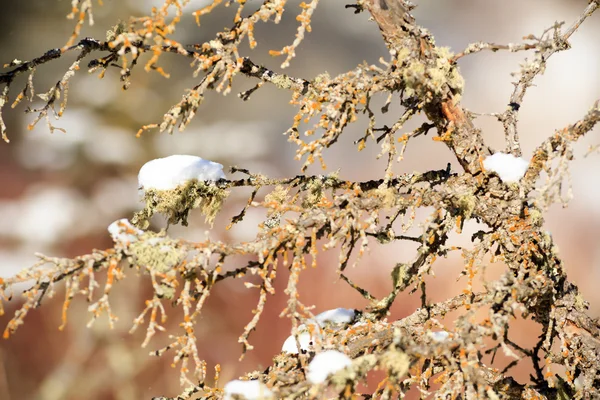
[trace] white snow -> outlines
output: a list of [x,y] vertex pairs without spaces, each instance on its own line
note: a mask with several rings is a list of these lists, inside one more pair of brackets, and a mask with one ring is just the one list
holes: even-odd
[[527,170],[529,162],[521,157],[515,157],[514,155],[501,152],[498,152],[490,156],[487,156],[483,162],[484,168],[488,171],[495,172],[503,182],[507,183],[518,182],[523,177]]
[[235,395],[243,396],[247,400],[271,399],[274,398],[273,393],[263,384],[257,380],[241,381],[243,380],[234,380],[227,383],[224,388],[224,400],[233,400]]
[[138,174],[138,182],[140,187],[144,189],[171,190],[182,184],[195,180],[200,181],[215,181],[226,178],[221,164],[206,160],[196,156],[188,155],[173,155],[168,157],[152,160],[143,165]]
[[119,220],[115,221],[108,226],[108,231],[113,239],[116,243],[120,242],[121,243],[126,244],[134,242],[138,240],[138,236],[142,234],[143,232],[131,224],[129,220],[124,218]]
[[343,369],[352,364],[351,359],[346,355],[338,351],[333,350],[329,350],[316,355],[310,363],[308,367],[307,378],[311,383],[316,384],[323,383],[329,375],[336,373],[338,371]]
[[[298,354],[298,350],[295,337],[294,335],[290,335],[285,341],[282,347],[282,351],[291,354]],[[311,350],[312,346],[311,347],[312,338],[309,332],[303,332],[298,335],[298,339],[300,346],[301,350],[306,351]]]
[[317,315],[316,319],[319,325],[322,326],[329,324],[346,324],[351,323],[355,316],[355,309],[336,308],[336,309],[327,310]]
[[[318,332],[320,328],[322,328],[333,325],[332,328],[336,329],[335,325],[348,324],[354,320],[356,313],[354,309],[337,308],[322,312],[316,316],[316,320],[308,320],[307,323],[311,328],[310,330],[314,333]],[[307,326],[303,324],[298,327],[298,339],[301,350],[306,351],[312,350],[313,338]],[[299,354],[294,335],[290,335],[285,341],[282,347],[282,352],[293,354]]]
[[449,337],[449,333],[446,331],[431,331],[427,334],[436,342],[442,342],[448,339]]

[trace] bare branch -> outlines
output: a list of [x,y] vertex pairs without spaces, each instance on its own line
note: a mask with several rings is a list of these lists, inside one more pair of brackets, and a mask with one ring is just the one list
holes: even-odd
[[585,20],[595,12],[600,7],[600,3],[595,0],[590,2],[586,8],[576,21],[563,33],[559,32],[562,24],[557,23],[552,27],[553,33],[551,39],[539,39],[540,44],[532,61],[526,61],[522,64],[520,74],[521,76],[518,82],[514,83],[515,87],[509,101],[508,107],[506,111],[498,117],[498,120],[503,123],[505,132],[506,142],[506,151],[516,156],[521,156],[521,151],[517,125],[518,123],[518,112],[527,90],[532,84],[535,77],[544,71],[547,61],[553,54],[570,48],[568,40]]

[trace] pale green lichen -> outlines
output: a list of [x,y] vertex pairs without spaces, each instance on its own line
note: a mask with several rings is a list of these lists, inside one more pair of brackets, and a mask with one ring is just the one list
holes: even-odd
[[409,49],[405,48],[401,48],[397,53],[396,55],[396,59],[397,59],[399,64],[403,63],[409,58],[410,54],[410,53]]
[[404,49],[399,52],[397,57],[399,62],[403,64],[402,71],[402,76],[405,86],[405,95],[410,96],[429,97],[433,94],[438,95],[445,95],[444,91],[448,88],[456,95],[460,95],[464,87],[464,80],[455,65],[450,61],[454,54],[446,47],[434,48],[435,56],[433,65],[424,63],[420,60],[414,59],[410,59],[408,50],[403,51]]
[[[127,253],[131,264],[135,265],[151,273],[154,273],[173,278],[177,272],[176,268],[186,257],[186,251],[179,246],[177,241],[170,238],[163,232],[159,233],[147,232],[140,236],[140,240],[135,241],[130,244],[127,249]],[[176,291],[172,284],[164,280],[156,283],[154,287],[156,295],[160,298],[173,299],[175,295]]]
[[380,362],[381,368],[387,370],[389,375],[390,376],[398,378],[404,376],[408,371],[410,367],[411,363],[410,357],[405,353],[395,348],[391,348],[390,350],[381,355]]
[[176,224],[180,222],[182,225],[187,226],[187,220],[190,210],[199,208],[208,223],[212,224],[214,220],[229,192],[212,183],[196,181],[192,181],[171,190],[161,190],[149,189],[145,191],[144,198],[146,205],[144,209],[136,213],[132,221],[133,224],[143,229],[149,227],[149,220],[156,212],[167,216],[169,224]]
[[288,199],[289,187],[285,187],[280,185],[277,185],[274,190],[265,196],[265,203],[269,203],[273,202],[281,205],[285,203]]
[[435,49],[437,55],[435,68],[429,68],[427,71],[431,79],[430,85],[439,89],[436,93],[440,93],[440,91],[443,87],[446,83],[454,93],[458,94],[462,93],[464,86],[464,80],[459,72],[457,67],[450,62],[454,55],[448,47],[440,47]]
[[272,77],[271,81],[274,85],[280,89],[284,89],[287,90],[293,87],[293,81],[288,76],[284,75],[277,75]]
[[417,95],[422,91],[423,84],[425,80],[424,75],[425,71],[425,67],[423,63],[419,61],[410,61],[402,71],[402,79],[405,85],[405,95],[409,97]]
[[460,213],[465,221],[470,219],[472,215],[475,208],[477,199],[474,195],[470,194],[466,194],[458,199],[457,203],[460,209]]
[[126,28],[125,23],[121,21],[119,21],[116,25],[106,32],[106,40],[110,42],[115,40],[117,36],[125,32]]
[[394,187],[389,187],[385,185],[381,185],[381,186],[368,192],[368,193],[376,199],[378,204],[375,205],[375,207],[383,209],[390,209],[398,205],[402,200],[400,196],[398,196],[397,191]]
[[302,203],[303,208],[314,208],[323,199],[325,190],[335,188],[340,185],[339,170],[337,170],[325,176],[321,176],[317,179],[311,180],[303,186],[302,190],[307,191]]
[[314,78],[313,82],[315,85],[319,85],[324,83],[326,84],[330,82],[331,80],[331,78],[328,72],[324,72],[324,73],[318,75]]
[[149,232],[142,235],[142,240],[136,241],[130,244],[128,251],[133,259],[134,264],[159,273],[166,273],[182,261],[186,253],[179,248],[176,241],[165,236],[163,237]]
[[267,206],[267,218],[265,224],[268,228],[272,228],[279,225],[281,220],[281,214],[278,210],[279,207],[287,202],[289,197],[289,188],[279,185],[273,190],[273,191],[265,196],[265,203]]
[[539,227],[543,225],[544,221],[544,217],[541,211],[536,207],[531,207],[527,209],[529,214],[529,220],[532,226]]
[[315,205],[320,202],[323,196],[323,192],[325,188],[325,186],[322,181],[318,180],[312,180],[307,186],[307,192],[306,196],[303,200],[302,204],[303,208],[314,208]]

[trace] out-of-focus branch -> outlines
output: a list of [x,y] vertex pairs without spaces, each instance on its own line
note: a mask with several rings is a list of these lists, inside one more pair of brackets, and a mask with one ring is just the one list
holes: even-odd
[[78,44],[69,47],[65,49],[61,49],[57,48],[49,50],[41,56],[29,61],[14,60],[4,67],[17,67],[7,72],[0,73],[0,84],[10,85],[15,78],[21,74],[28,72],[43,64],[61,57],[65,53],[75,50],[85,51],[87,53],[94,51],[107,51],[111,50],[107,42],[102,42],[89,37],[81,40]]
[[[551,45],[541,46],[536,53],[534,60],[525,62],[521,69],[519,81],[515,83],[515,87],[509,101],[508,107],[506,111],[498,117],[499,121],[503,123],[505,132],[507,152],[517,156],[521,156],[521,150],[519,136],[517,127],[518,121],[518,112],[527,90],[532,84],[534,78],[545,70],[547,61],[553,54],[570,48],[568,40],[585,20],[595,12],[600,6],[600,2],[596,0],[591,1],[583,12],[573,24],[563,33],[559,32],[562,24],[554,24],[552,38],[547,40]],[[541,39],[539,43],[543,43]]]
[[564,152],[570,144],[574,143],[587,133],[591,131],[600,120],[600,99],[593,104],[593,105],[586,115],[580,120],[573,124],[555,132],[552,136],[545,140],[535,151],[527,171],[521,183],[527,193],[532,190],[541,173],[547,166],[548,161],[553,157]]
[[66,105],[68,81],[79,67],[79,61],[89,54],[90,52],[99,50],[104,51],[109,50],[108,44],[90,38],[86,38],[81,40],[78,44],[62,49],[55,48],[48,51],[43,55],[26,62],[18,60],[14,60],[4,67],[16,67],[6,73],[0,73],[0,83],[5,85],[0,96],[0,135],[5,142],[9,142],[6,131],[6,127],[2,117],[2,109],[9,101],[10,86],[19,75],[26,73],[30,73],[30,78],[22,91],[16,98],[11,106],[13,108],[24,98],[28,95],[31,102],[33,100],[34,92],[32,80],[33,74],[38,66],[59,58],[64,54],[71,51],[76,50],[80,51],[76,61],[60,80],[45,94],[39,96],[47,102],[42,108],[35,110],[27,110],[30,112],[38,112],[39,114],[35,121],[30,127],[39,121],[42,117],[46,117],[50,130],[59,129],[52,126],[48,119],[48,111],[54,111],[53,107],[55,102],[59,97],[62,92],[64,96],[58,115],[62,114]]
[[493,43],[477,42],[478,43],[473,43],[467,46],[467,48],[461,52],[455,55],[452,60],[455,62],[459,59],[468,55],[474,54],[482,51],[487,50],[494,52],[501,50],[507,50],[511,52],[525,51],[528,50],[535,49],[539,47],[539,43],[524,43],[516,44],[510,43],[507,45]]

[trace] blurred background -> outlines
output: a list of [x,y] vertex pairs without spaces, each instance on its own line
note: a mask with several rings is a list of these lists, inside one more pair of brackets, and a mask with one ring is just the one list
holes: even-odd
[[[101,80],[81,69],[71,81],[67,112],[54,124],[68,131],[51,134],[42,120],[31,132],[25,128],[35,116],[24,114],[25,105],[3,111],[11,144],[0,143],[0,276],[7,277],[36,262],[35,251],[54,256],[72,257],[113,246],[105,227],[118,218],[130,217],[141,205],[137,191],[137,171],[148,160],[173,154],[194,154],[230,166],[234,165],[278,178],[299,173],[301,162],[294,161],[295,148],[282,133],[290,126],[296,110],[288,104],[290,94],[266,85],[245,103],[233,93],[226,97],[211,92],[187,130],[170,135],[151,131],[136,139],[135,134],[142,125],[161,121],[163,114],[195,83],[188,59],[166,54],[159,61],[171,78],[134,69],[131,87],[123,92],[116,67]],[[127,333],[150,293],[150,281],[130,275],[114,289],[112,304],[120,323],[111,331],[103,318],[90,329],[84,327],[89,318],[83,298],[72,305],[66,330],[59,332],[62,292],[28,315],[25,324],[8,340],[0,340],[0,399],[143,399],[180,393],[178,370],[170,367],[170,354],[160,359],[147,356],[149,351],[164,346],[169,338],[158,334],[146,349],[139,348],[146,329]],[[572,49],[552,56],[544,75],[537,77],[521,108],[519,129],[526,159],[545,137],[582,117],[600,93],[600,16],[597,12],[572,36]],[[499,43],[520,42],[526,34],[540,35],[556,21],[573,22],[586,5],[587,0],[546,0],[490,2],[457,0],[442,2],[417,1],[416,20],[433,33],[439,46],[448,46],[457,53],[476,40]],[[259,294],[235,281],[214,289],[198,326],[200,356],[207,360],[209,372],[217,362],[222,364],[222,384],[246,372],[267,367],[290,331],[290,320],[278,318],[287,300],[283,293],[269,298],[264,316],[250,340],[256,347],[240,363],[237,339],[251,316]],[[567,209],[555,204],[550,210],[545,224],[558,244],[570,276],[591,304],[591,315],[600,316],[600,294],[596,286],[600,278],[600,187],[597,175],[600,154],[584,157],[590,145],[600,143],[598,128],[577,145],[571,171],[574,198]],[[357,15],[343,8],[349,1],[322,1],[314,16],[312,27],[286,74],[311,79],[326,71],[333,76],[351,69],[363,61],[374,63],[388,54],[376,26],[365,13]],[[71,4],[64,0],[32,0],[17,2],[2,1],[0,16],[0,64],[16,59],[29,60],[66,43],[75,23],[65,19]],[[517,72],[526,53],[484,52],[461,59],[459,64],[466,83],[463,104],[474,113],[503,112],[513,88],[511,72]],[[321,254],[318,269],[305,271],[300,280],[301,299],[317,312],[336,307],[363,308],[366,302],[335,275],[337,251]],[[212,229],[194,212],[188,228],[170,227],[169,235],[198,241],[208,237],[231,241],[251,240],[265,213],[251,209],[244,222],[227,231],[223,227],[246,203],[249,189],[234,190]],[[324,153],[329,172],[341,169],[341,177],[354,180],[377,179],[383,175],[384,161],[375,159],[381,148],[372,142],[359,154],[352,142],[364,134],[364,120],[347,129],[343,142]],[[389,275],[395,263],[413,259],[415,246],[400,244],[381,247],[374,242],[371,251],[349,275],[376,296],[384,296],[391,286]],[[279,72],[282,59],[273,59],[267,54],[293,42],[299,1],[289,1],[287,15],[279,25],[258,25],[257,32],[258,48],[245,54]],[[94,2],[95,26],[84,25],[82,35],[104,39],[106,30],[130,16],[147,15],[160,0],[103,0],[103,7]],[[448,149],[428,136],[410,142],[405,159],[395,167],[398,173],[444,168],[453,159]],[[188,13],[175,34],[182,43],[202,43],[231,23],[234,9],[220,6],[197,27]],[[466,282],[457,280],[462,264],[458,253],[434,264],[435,275],[428,284],[431,301],[443,300],[465,288]],[[37,69],[34,82],[38,94],[46,91],[60,79],[74,58],[74,53]],[[504,147],[502,126],[493,117],[479,117],[476,122],[490,145],[499,151]],[[536,342],[537,325],[523,320],[511,332],[511,339],[526,347]],[[419,295],[406,294],[397,300],[389,320],[409,315],[420,305]],[[511,371],[520,382],[527,382],[532,366],[523,362]],[[17,294],[0,320],[2,330],[20,303]],[[465,246],[476,225],[470,225],[452,241]],[[379,125],[393,122],[398,112],[397,100],[389,113],[379,117]],[[239,77],[234,88],[239,92],[248,89],[257,82]],[[195,0],[186,8],[191,12],[209,3],[205,0]],[[24,83],[25,76],[12,86],[11,102]],[[176,330],[179,321],[174,311],[166,325]],[[416,233],[428,214],[426,210],[417,215]],[[279,275],[278,288],[286,287],[286,274]],[[490,276],[502,273],[500,266],[491,266]],[[157,218],[154,229],[165,227],[165,221]],[[413,121],[405,130],[414,129],[421,121]],[[318,165],[308,173],[324,173]],[[260,1],[248,1],[249,10]]]

